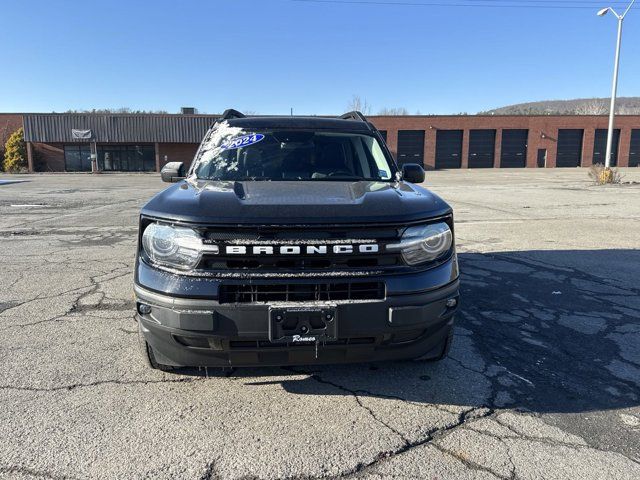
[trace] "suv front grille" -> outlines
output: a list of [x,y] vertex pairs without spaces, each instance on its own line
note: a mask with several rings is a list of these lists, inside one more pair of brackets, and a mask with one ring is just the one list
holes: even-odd
[[205,268],[215,270],[264,270],[268,271],[287,270],[299,271],[304,270],[318,270],[329,269],[338,270],[389,267],[401,265],[401,258],[397,253],[385,254],[381,253],[376,255],[364,256],[346,256],[328,255],[320,257],[316,256],[266,256],[246,258],[212,255],[208,255],[201,265]]
[[[387,252],[384,245],[398,241],[402,227],[396,226],[369,227],[365,226],[334,226],[330,227],[314,226],[294,226],[270,227],[258,227],[214,228],[206,230],[205,237],[209,243],[219,246],[220,254],[205,254],[198,268],[204,270],[226,272],[233,271],[250,273],[325,271],[389,270],[405,266],[401,256],[396,252]],[[359,252],[359,245],[376,244],[380,251],[373,253]],[[350,245],[353,249],[353,253],[334,253],[333,248],[338,245]],[[301,252],[293,254],[282,252],[280,248],[287,245],[296,245],[300,247]],[[227,253],[226,247],[235,245],[246,247],[246,253]],[[324,246],[326,253],[308,252],[304,249],[306,245]],[[262,246],[273,249],[268,254],[264,252],[257,254],[251,249]]]
[[331,301],[360,300],[374,300],[385,299],[385,287],[383,282],[344,282],[342,283],[295,284],[275,284],[267,285],[245,284],[224,284],[220,286],[219,295],[219,303],[259,303],[282,302]]

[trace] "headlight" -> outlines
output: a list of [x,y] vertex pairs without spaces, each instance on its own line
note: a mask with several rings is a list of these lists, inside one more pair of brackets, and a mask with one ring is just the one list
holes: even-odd
[[199,234],[190,228],[178,227],[154,223],[150,223],[143,232],[142,243],[144,250],[153,263],[168,266],[180,269],[190,269],[195,267],[200,259],[202,248],[202,240]]
[[408,228],[404,233],[399,243],[395,244],[391,244],[387,246],[387,250],[399,250],[407,264],[414,266],[435,260],[446,254],[450,249],[452,245],[452,233],[449,227],[446,223],[436,223],[436,224],[417,226]]

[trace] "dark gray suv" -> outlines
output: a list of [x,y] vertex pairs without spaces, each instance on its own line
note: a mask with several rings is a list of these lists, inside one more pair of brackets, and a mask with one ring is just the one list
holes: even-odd
[[229,109],[208,131],[187,173],[182,163],[169,163],[162,169],[162,180],[175,183],[151,199],[141,210],[135,278],[135,291],[140,344],[149,366],[165,370],[180,366],[237,366],[329,363],[411,359],[437,360],[446,355],[451,342],[454,317],[459,301],[459,275],[455,247],[452,209],[442,199],[417,184],[424,182],[424,170],[417,164],[396,165],[379,131],[357,111],[336,118],[302,117],[248,117]]

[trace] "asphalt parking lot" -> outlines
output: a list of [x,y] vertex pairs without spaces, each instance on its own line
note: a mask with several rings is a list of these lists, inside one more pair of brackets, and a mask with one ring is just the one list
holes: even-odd
[[[26,180],[0,186],[0,476],[4,478],[286,478],[563,479],[640,479],[640,184],[606,187],[591,186],[585,170],[427,172],[427,185],[454,204],[463,281],[463,303],[450,358],[438,364],[400,363],[316,367],[241,369],[230,372],[188,370],[170,374],[147,370],[138,356],[132,297],[132,274],[138,208],[163,186],[157,175],[56,175],[0,176],[0,180]],[[640,170],[628,171],[624,179],[640,181]]]

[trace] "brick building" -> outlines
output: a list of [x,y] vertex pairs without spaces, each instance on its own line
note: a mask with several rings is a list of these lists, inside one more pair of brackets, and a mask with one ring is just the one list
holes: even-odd
[[24,114],[23,118],[30,170],[51,171],[91,171],[95,169],[102,171],[158,171],[166,163],[172,161],[191,162],[199,143],[216,116],[191,114],[72,114]]
[[[541,168],[589,166],[595,163],[604,163],[608,118],[603,116],[374,116],[368,117],[383,133],[392,152],[400,163],[421,163],[426,169],[463,168]],[[72,114],[0,114],[0,129],[5,121],[17,127],[24,124],[30,171],[92,171],[92,159],[100,171],[157,171],[168,161],[190,162],[203,135],[217,116],[190,114]],[[640,116],[617,116],[612,164],[620,166],[640,166]]]
[[[386,135],[387,144],[399,162],[410,161],[424,164],[426,169],[454,168],[565,167],[590,166],[594,163],[604,163],[608,122],[608,116],[428,116],[370,117],[371,121]],[[640,116],[616,116],[612,157],[612,164],[623,167],[640,165]]]

